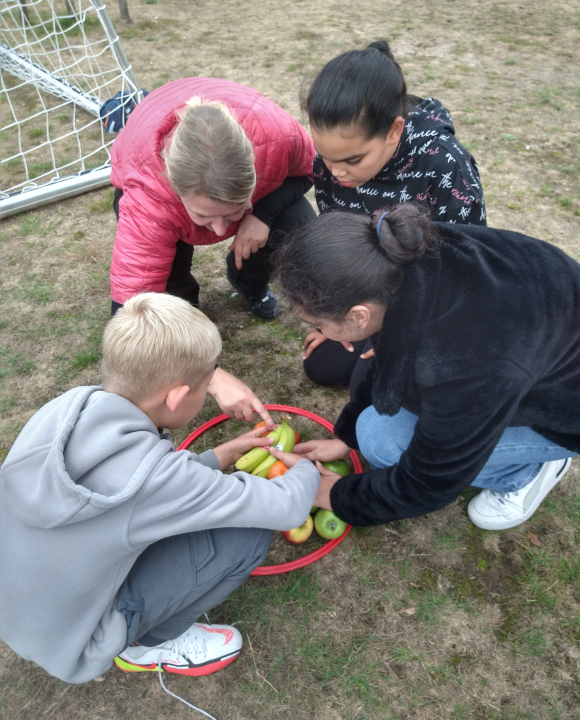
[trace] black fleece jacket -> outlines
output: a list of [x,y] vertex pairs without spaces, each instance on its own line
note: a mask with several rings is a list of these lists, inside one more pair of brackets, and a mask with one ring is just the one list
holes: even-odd
[[334,513],[355,526],[373,525],[425,514],[447,506],[477,477],[507,426],[529,426],[542,435],[569,449],[580,452],[580,265],[555,246],[514,232],[486,228],[434,223],[441,237],[435,249],[406,267],[403,281],[390,300],[376,344],[375,368],[340,415],[335,427],[336,435],[352,447],[358,447],[355,432],[356,418],[371,403],[380,414],[395,415],[402,407],[419,416],[412,442],[395,466],[345,477],[337,482],[330,493]]

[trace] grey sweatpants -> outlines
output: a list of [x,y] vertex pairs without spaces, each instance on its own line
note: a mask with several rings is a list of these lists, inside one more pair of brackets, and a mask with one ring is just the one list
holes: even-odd
[[253,569],[262,563],[272,540],[272,532],[268,530],[237,528],[227,528],[196,532],[166,538],[151,545],[140,555],[118,591],[116,608],[125,615],[128,627],[127,646],[135,640],[146,646],[153,646],[175,638],[181,634],[206,612],[221,602],[246,580]]

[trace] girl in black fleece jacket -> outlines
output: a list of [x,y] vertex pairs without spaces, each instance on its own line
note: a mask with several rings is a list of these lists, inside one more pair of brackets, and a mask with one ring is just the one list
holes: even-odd
[[[387,204],[414,202],[429,208],[433,219],[443,222],[485,225],[486,219],[482,185],[475,160],[456,138],[453,123],[448,110],[435,98],[422,99],[408,94],[404,77],[386,42],[373,42],[364,50],[347,52],[333,59],[320,71],[303,102],[303,109],[308,112],[313,139],[318,153],[314,161],[314,179],[316,199],[321,214],[337,211],[346,211],[368,215]],[[359,343],[348,353],[340,343],[328,342],[313,328],[304,342],[304,370],[313,382],[323,385],[348,385],[362,349]]]
[[557,248],[545,242],[508,231],[431,222],[416,205],[399,205],[389,212],[377,212],[372,217],[347,213],[322,215],[295,234],[278,259],[278,274],[285,294],[298,315],[336,341],[374,341],[376,365],[351,391],[351,399],[335,425],[336,440],[307,442],[297,446],[294,452],[322,461],[344,457],[351,447],[359,447],[374,469],[341,479],[327,472],[315,503],[330,509],[352,525],[372,525],[429,513],[450,503],[470,484],[485,489],[470,502],[469,515],[474,523],[489,530],[516,526],[532,515],[544,497],[562,477],[580,446],[580,265]]

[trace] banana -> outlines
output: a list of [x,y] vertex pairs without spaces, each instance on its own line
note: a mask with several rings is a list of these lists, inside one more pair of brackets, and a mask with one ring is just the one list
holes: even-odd
[[268,451],[268,456],[256,467],[251,471],[251,474],[265,478],[267,478],[268,473],[277,460]]
[[294,431],[287,423],[283,423],[283,431],[280,438],[280,443],[282,447],[276,449],[280,449],[285,452],[292,452],[294,448],[296,440]]
[[[276,438],[272,447],[283,452],[290,452],[293,450],[295,443],[295,436],[294,432],[287,422],[283,422],[281,426],[282,431],[276,443]],[[277,458],[273,457],[268,450],[268,455],[257,465],[252,469],[251,474],[266,478],[267,478],[269,472],[274,463],[277,462]]]
[[[239,459],[235,464],[235,466],[238,470],[250,473],[264,460],[271,456],[270,455],[269,450],[258,447],[254,448]],[[282,425],[266,435],[269,437],[274,437],[274,447],[278,443],[283,429]]]

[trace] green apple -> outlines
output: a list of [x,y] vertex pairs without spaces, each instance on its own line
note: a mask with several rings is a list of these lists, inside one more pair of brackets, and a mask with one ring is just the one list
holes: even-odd
[[282,531],[282,536],[288,541],[293,544],[300,544],[305,542],[309,538],[312,533],[314,524],[312,516],[309,514],[302,525],[288,531]]
[[311,515],[315,515],[316,513],[319,509],[319,507],[313,505],[310,512]]
[[326,539],[334,539],[340,537],[346,529],[347,523],[340,519],[331,511],[323,509],[320,509],[314,517],[314,525],[316,530],[320,536]]
[[333,472],[343,477],[350,474],[350,470],[345,460],[340,459],[335,461],[323,462],[322,465],[332,472]]

